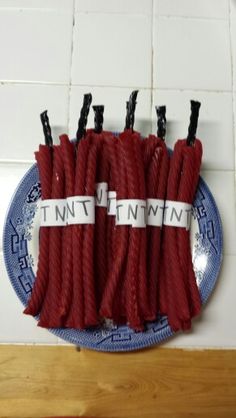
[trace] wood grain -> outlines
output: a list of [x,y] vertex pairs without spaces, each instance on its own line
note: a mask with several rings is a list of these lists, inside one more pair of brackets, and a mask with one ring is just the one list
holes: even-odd
[[0,346],[0,417],[31,418],[50,416],[82,416],[89,415],[97,417],[130,418],[184,418],[188,417],[225,418],[236,418],[236,351],[213,350],[209,351],[186,351],[173,349],[155,348],[133,353],[116,354],[98,353],[86,350],[77,351],[72,347],[28,346],[15,346]]

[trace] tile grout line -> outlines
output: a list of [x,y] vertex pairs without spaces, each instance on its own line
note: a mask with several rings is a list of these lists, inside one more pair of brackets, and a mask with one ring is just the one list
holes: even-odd
[[[83,10],[77,11],[75,9],[75,4],[73,1],[73,6],[74,14],[89,15],[109,15],[128,16],[137,17],[144,16],[148,16],[151,14],[148,12],[126,12],[102,11],[98,10],[90,11]],[[18,12],[16,11],[27,12],[49,12],[70,13],[70,9],[62,8],[60,9],[52,7],[45,8],[41,7],[12,7],[2,6],[0,9],[1,11]],[[225,17],[200,16],[178,15],[172,14],[174,15],[168,14],[156,14],[157,18],[176,19],[183,19],[202,20],[225,21],[228,19]]]
[[64,82],[56,81],[57,82],[51,81],[33,80],[22,80],[12,79],[14,80],[8,79],[0,79],[0,87],[4,86],[5,85],[17,85],[15,84],[22,85],[43,85],[62,86],[67,86],[68,84],[68,82]]
[[22,7],[18,6],[14,7],[6,6],[0,6],[0,12],[4,11],[15,12],[42,12],[42,13],[46,12],[55,13],[55,12],[62,13],[70,13],[70,8],[61,8],[59,9],[55,7]]
[[[235,82],[234,75],[233,46],[232,41],[233,37],[232,30],[232,13],[230,0],[228,0],[229,16],[229,33],[230,51],[231,67],[232,87],[232,112],[233,126],[233,130],[232,135],[233,133],[234,151],[234,168],[236,171],[236,140],[235,136],[236,124],[236,114],[235,116],[236,105],[234,95]],[[234,175],[234,190],[236,190],[236,175]],[[234,204],[236,208],[236,201],[234,198]]]
[[73,0],[73,12],[72,25],[71,36],[72,34],[71,43],[71,51],[70,70],[70,76],[68,89],[68,93],[67,112],[67,131],[69,134],[70,118],[70,107],[71,99],[72,81],[72,69],[73,59],[74,43],[74,39],[75,21],[75,0]]
[[177,15],[173,15],[159,14],[161,15],[157,15],[157,18],[169,19],[178,20],[187,20],[208,21],[225,22],[229,19],[227,17],[223,18],[219,17],[201,16],[193,16]]
[[[15,85],[21,86],[22,85],[29,85],[38,86],[43,85],[47,86],[68,87],[68,86],[75,87],[88,87],[99,88],[126,89],[136,89],[137,87],[142,90],[151,90],[151,89],[155,90],[164,91],[186,92],[193,91],[191,92],[214,93],[220,94],[225,93],[232,93],[232,90],[221,90],[217,89],[215,90],[203,88],[192,88],[186,87],[188,88],[168,87],[158,87],[151,86],[151,87],[132,85],[110,85],[82,83],[81,84],[69,82],[61,82],[41,81],[35,80],[31,81],[25,80],[0,80],[0,86]],[[236,89],[236,84],[234,88]]]
[[150,116],[151,132],[152,130],[152,122],[151,124],[152,118],[152,113],[154,98],[154,87],[153,89],[154,83],[154,17],[154,0],[152,0],[152,7],[151,26],[151,95],[150,112]]
[[[219,21],[227,21],[227,17],[223,17],[199,16],[178,15],[159,14],[155,14],[156,18],[175,19],[197,20],[210,21],[208,20]],[[75,12],[76,14],[85,15],[110,15],[117,16],[115,15],[122,16],[143,17],[148,16],[151,14],[147,12],[146,13],[142,12],[138,13],[122,12],[102,11],[96,10],[98,11],[79,11]]]

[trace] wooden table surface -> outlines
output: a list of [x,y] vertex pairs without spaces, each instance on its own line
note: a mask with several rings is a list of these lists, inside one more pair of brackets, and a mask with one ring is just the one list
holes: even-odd
[[188,351],[172,349],[154,348],[138,352],[117,354],[111,353],[102,353],[86,350],[76,351],[75,347],[25,346],[12,345],[8,346],[1,345],[0,350],[0,417],[29,418],[52,416],[87,416],[121,418],[183,418],[190,417],[223,418],[236,418],[236,351],[215,350],[197,351]]

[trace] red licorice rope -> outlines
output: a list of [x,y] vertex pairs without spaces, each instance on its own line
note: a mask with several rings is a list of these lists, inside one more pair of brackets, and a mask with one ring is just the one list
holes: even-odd
[[[120,170],[119,162],[119,158],[117,154],[117,138],[112,136],[113,137],[106,138],[105,143],[104,149],[106,153],[109,166],[108,185],[108,191],[116,191],[118,186],[117,187],[118,180],[122,174]],[[111,314],[107,315],[107,317],[112,317],[113,321],[117,324],[121,324],[126,323],[126,318],[124,293],[123,284],[122,274],[121,272],[117,285],[113,281],[114,285],[112,292],[114,292],[114,298],[109,307]],[[114,264],[116,261],[116,233],[117,233],[116,229],[115,216],[110,214],[107,218],[107,232],[106,236],[107,254],[107,260],[108,284],[110,279],[109,273],[111,275],[113,270]],[[125,184],[123,183],[123,187],[125,190]]]
[[[178,200],[188,203],[193,202],[198,182],[201,163],[202,151],[202,145],[199,140],[195,140],[194,146],[188,146],[184,140],[181,144],[183,153],[183,173],[182,180],[178,192]],[[190,244],[190,233],[184,228],[179,228],[177,231],[179,257],[184,275],[187,278],[186,285],[189,290],[189,296],[191,317],[198,315],[201,309],[201,301],[193,269],[191,249]]]
[[[121,245],[123,245],[123,264],[121,267],[121,271],[120,276],[117,283],[112,308],[112,318],[115,324],[124,324],[127,322],[126,293],[126,276],[127,255],[128,251],[129,231],[129,227],[125,226],[115,226],[115,218],[114,220],[114,228],[121,229],[122,227],[121,236],[123,240],[126,235],[126,243],[121,240]],[[122,154],[119,143],[120,137],[117,141],[117,147],[116,145],[117,155],[116,154],[117,162],[117,172],[118,176],[117,182],[122,181],[121,187],[117,185],[118,189],[123,190],[122,195],[124,196],[128,196],[127,171],[126,173],[125,161],[122,157]],[[115,235],[113,232],[113,254],[114,258],[112,264],[116,262],[117,243],[115,240]],[[111,265],[111,269],[113,269],[113,265]],[[124,252],[126,247],[126,254]]]
[[[169,162],[170,160],[168,151],[164,143],[160,142],[163,148],[163,153],[160,166],[160,170],[158,186],[157,191],[156,198],[165,201],[167,192],[167,186],[169,170]],[[158,237],[154,238],[157,240],[157,248],[158,258],[159,262],[157,268],[157,275],[158,279],[157,281],[158,289],[158,294],[157,301],[159,301],[157,304],[158,312],[161,304],[162,296],[165,291],[165,287],[162,288],[162,285],[160,271],[161,264],[165,261],[161,257],[161,249],[163,229],[157,228],[157,230],[154,234]],[[155,304],[154,307],[155,310]]]
[[[171,226],[139,228],[126,225],[115,226],[115,216],[107,216],[107,208],[96,206],[95,213],[96,224],[68,225],[64,227],[41,227],[40,232],[40,250],[36,280],[25,313],[33,315],[40,314],[39,325],[45,327],[67,327],[82,329],[99,324],[99,316],[113,319],[116,324],[126,323],[137,332],[143,330],[145,321],[154,320],[159,312],[167,315],[170,326],[175,331],[181,329],[185,330],[191,328],[191,319],[201,311],[201,301],[193,268],[190,244],[190,232],[184,228],[179,228]],[[143,141],[138,133],[127,130],[115,138],[108,131],[98,134],[88,129],[86,136],[78,144],[77,151],[66,135],[60,136],[61,146],[54,146],[53,150],[46,146],[40,146],[39,151],[35,153],[38,165],[42,191],[42,199],[57,199],[80,195],[95,196],[96,183],[105,182],[109,184],[109,190],[116,190],[117,199],[144,199],[149,198],[182,202],[192,204],[198,183],[202,152],[201,142],[196,139],[193,146],[187,145],[186,140],[177,140],[170,163],[167,149],[163,140],[152,135]]]
[[[50,227],[49,238],[49,278],[48,285],[41,311],[39,325],[43,327],[54,328],[62,327],[62,323],[60,313],[61,284],[62,278],[62,262],[61,258],[62,238],[62,227],[58,226]],[[64,169],[61,151],[61,146],[53,146],[53,165],[52,186],[51,199],[60,199],[64,198]]]
[[[85,324],[84,315],[84,295],[83,272],[82,264],[83,250],[83,225],[76,224],[72,226],[72,241],[73,263],[73,296],[69,314],[66,322],[66,326],[78,329],[84,329]],[[89,151],[89,142],[86,138],[79,141],[77,150],[75,178],[74,195],[77,196],[83,196],[85,193],[85,184],[87,160]]]
[[[142,144],[143,159],[145,172],[145,175],[147,175],[147,172],[149,168],[150,163],[154,154],[156,146],[157,146],[157,138],[153,135],[149,135],[148,137],[143,139]],[[147,177],[146,180],[146,186],[148,186],[147,183]]]
[[[45,295],[47,289],[48,281],[49,255],[49,234],[50,228],[46,227],[40,228],[39,245],[40,249],[36,277],[31,296],[28,302],[27,306],[24,311],[25,314],[29,314],[34,316],[39,314]],[[39,151],[34,154],[36,158],[38,166],[40,183],[41,183],[42,199],[50,199],[51,195],[52,173],[52,152],[51,148],[45,145],[39,145]]]
[[[164,226],[163,243],[163,253],[162,255],[164,263],[161,269],[161,283],[165,283],[166,299],[161,307],[161,312],[167,314],[169,323],[174,331],[181,329],[189,329],[191,326],[191,317],[200,312],[200,298],[196,283],[194,273],[189,275],[189,271],[193,269],[191,259],[189,231],[184,232],[184,228],[179,228],[168,226]],[[181,201],[192,204],[198,181],[201,159],[201,148],[200,141],[196,140],[195,145],[191,147],[187,145],[185,140],[179,140],[175,145],[173,154],[171,160],[167,190],[167,200]]]
[[[139,290],[138,291],[140,277],[139,276],[139,270],[141,234],[141,228],[127,227],[129,232],[129,242],[125,278],[126,313],[128,325],[135,330],[143,330],[143,323],[140,310],[138,294]],[[125,162],[127,176],[128,192],[127,199],[137,199],[139,195],[139,187],[137,175],[137,164],[134,158],[133,158],[136,153],[137,139],[137,134],[129,130],[128,130],[120,135],[120,151],[121,149],[120,159]]]
[[[72,239],[72,235],[73,225],[68,225],[63,228],[62,245],[62,281],[61,304],[61,313],[64,318],[68,315],[72,299],[73,281],[73,260]],[[63,160],[65,175],[65,197],[69,197],[73,196],[74,192],[75,163],[75,151],[73,143],[71,143],[67,135],[61,135],[60,140]]]
[[[147,173],[147,197],[150,198],[165,200],[166,190],[168,175],[169,158],[166,146],[162,139],[153,137],[146,138],[151,141],[151,146],[156,143],[155,151],[151,159]],[[158,285],[159,268],[161,261],[160,255],[161,233],[161,228],[156,226],[148,226],[147,229],[148,237],[147,258],[148,262],[147,264],[148,268],[149,288],[149,299],[151,314],[150,319],[154,320],[157,316],[158,310],[158,290],[157,283]]]
[[[148,288],[147,265],[147,254],[146,250],[147,244],[147,228],[140,228],[140,244],[139,263],[138,286],[138,295],[140,311],[141,315],[144,320],[150,320],[151,312],[148,297]],[[145,170],[144,163],[142,153],[142,140],[138,134],[133,135],[133,140],[135,160],[138,184],[137,193],[138,199],[146,200],[146,193]]]
[[[181,321],[189,321],[190,315],[188,304],[188,299],[181,267],[179,260],[177,246],[177,228],[169,226],[164,226],[163,228],[162,265],[161,263],[160,281],[161,287],[165,289],[160,300],[160,309],[162,314],[167,314],[170,325],[174,331],[180,330],[182,325]],[[171,158],[170,166],[167,189],[167,200],[177,201],[178,189],[182,171],[182,154],[180,149],[175,146],[173,154]]]
[[[129,230],[127,226],[123,226],[115,227],[113,239],[111,245],[114,246],[114,254],[113,263],[110,264],[110,268],[108,272],[108,276],[102,299],[100,310],[100,316],[108,318],[113,318],[113,313],[115,308],[115,319],[119,316],[119,312],[117,312],[117,307],[114,307],[114,299],[117,291],[120,285],[120,282],[123,281],[125,264],[127,255]],[[120,157],[121,139],[119,138],[114,139],[114,146],[109,146],[110,156],[111,177],[113,182],[115,182],[114,186],[116,186],[117,199],[127,199],[128,194],[127,183],[127,177],[125,163],[124,159]]]
[[[108,163],[108,191],[116,191],[117,189],[116,183],[118,182],[119,174],[117,168],[117,161],[116,144],[117,142],[115,137],[110,138],[112,139],[105,140],[105,144],[104,148],[107,155]],[[115,216],[109,215],[107,218],[107,231],[106,235],[107,255],[107,277],[109,273],[113,267],[113,263],[115,255],[114,243],[115,239]]]
[[[94,260],[95,264],[96,280],[96,293],[98,306],[100,305],[107,278],[108,268],[107,244],[106,240],[107,236],[107,207],[96,206],[95,211],[95,220],[96,218],[95,227],[95,248],[96,248]],[[108,156],[105,144],[105,141],[110,141],[113,139],[112,135],[108,132],[104,131],[99,134],[94,132],[92,134],[92,139],[93,143],[97,145],[97,161],[96,165],[97,169],[96,178],[96,183],[103,182],[108,183],[109,169]]]
[[[98,324],[98,314],[96,301],[95,288],[94,261],[94,230],[95,228],[93,224],[88,224],[83,226],[84,233],[83,240],[82,266],[83,270],[84,296],[85,322],[85,327],[94,326]],[[95,196],[96,173],[97,155],[97,144],[91,142],[88,157],[87,163],[87,167],[85,189],[85,195],[91,196]]]

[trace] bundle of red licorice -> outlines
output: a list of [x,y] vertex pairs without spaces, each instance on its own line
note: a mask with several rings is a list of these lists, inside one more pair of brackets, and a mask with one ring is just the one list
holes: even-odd
[[47,111],[41,115],[44,130],[45,142],[35,154],[38,167],[42,193],[40,213],[39,257],[35,282],[25,312],[34,316],[39,315],[39,325],[43,327],[84,329],[101,325],[105,319],[113,320],[114,324],[127,324],[136,331],[143,331],[148,321],[155,321],[159,315],[166,315],[173,331],[190,329],[192,317],[200,313],[201,301],[193,268],[190,241],[191,210],[198,183],[202,154],[201,142],[195,138],[200,103],[191,101],[191,114],[188,137],[175,143],[173,153],[169,152],[164,141],[166,123],[164,106],[157,108],[158,124],[158,133],[144,138],[137,132],[133,130],[137,91],[134,91],[127,103],[126,129],[118,135],[102,130],[104,106],[93,106],[95,114],[95,129],[86,130],[87,118],[92,98],[90,94],[85,95],[80,117],[76,140],[71,142],[66,134],[60,137],[60,145],[53,145]]

